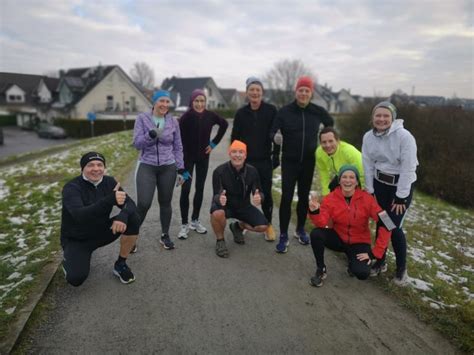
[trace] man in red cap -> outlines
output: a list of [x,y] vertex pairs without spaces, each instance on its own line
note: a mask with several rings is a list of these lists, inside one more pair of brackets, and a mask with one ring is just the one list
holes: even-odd
[[211,224],[216,236],[216,254],[220,257],[228,258],[229,254],[224,238],[224,231],[228,217],[237,220],[230,224],[229,227],[234,237],[234,242],[238,244],[245,244],[243,229],[259,233],[264,233],[268,227],[268,222],[264,215],[257,207],[260,206],[264,198],[261,188],[258,171],[253,167],[245,163],[247,148],[244,142],[234,140],[229,148],[230,161],[222,164],[215,169],[213,173],[213,198],[210,212],[211,214]]
[[288,229],[291,216],[291,205],[296,184],[298,193],[297,214],[297,226],[295,236],[302,245],[309,245],[309,237],[304,228],[308,206],[308,197],[312,182],[315,164],[315,153],[318,143],[318,134],[321,123],[325,126],[333,126],[334,120],[323,107],[311,103],[314,87],[313,80],[307,76],[302,76],[297,80],[295,91],[295,100],[279,110],[272,126],[271,135],[275,143],[282,145],[282,161],[281,165],[282,177],[282,193],[279,212],[280,224],[280,238],[276,248],[277,253],[286,253],[289,244]]

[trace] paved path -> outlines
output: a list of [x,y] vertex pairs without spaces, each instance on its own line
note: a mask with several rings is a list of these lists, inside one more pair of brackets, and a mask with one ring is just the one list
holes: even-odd
[[30,152],[57,145],[66,144],[77,140],[72,138],[60,139],[47,139],[39,138],[37,133],[34,131],[23,130],[19,127],[6,126],[8,127],[3,127],[4,140],[4,144],[0,146],[0,159],[13,155]]
[[[456,352],[447,341],[399,305],[371,282],[361,282],[346,275],[344,263],[329,252],[327,258],[329,275],[323,288],[313,288],[307,283],[314,271],[313,257],[309,246],[301,246],[293,239],[287,254],[279,255],[274,252],[275,244],[266,242],[261,235],[247,235],[246,245],[241,246],[233,243],[230,231],[225,229],[231,258],[222,260],[214,254],[215,239],[211,231],[204,235],[191,234],[187,241],[176,240],[176,249],[170,252],[160,248],[158,241],[160,231],[156,201],[142,228],[139,252],[129,258],[129,264],[138,278],[132,285],[122,285],[112,274],[112,267],[118,252],[118,243],[97,251],[93,256],[90,277],[80,289],[61,284],[53,296],[55,307],[29,340],[32,353],[56,354],[73,353],[101,354],[108,353],[192,353],[200,354],[321,353],[435,353],[446,354]],[[213,169],[226,159],[227,135],[212,156],[201,219],[209,227],[209,205],[211,190],[210,180]],[[173,199],[173,219],[171,235],[176,237],[180,223],[178,188]],[[132,171],[125,187],[134,196]]]

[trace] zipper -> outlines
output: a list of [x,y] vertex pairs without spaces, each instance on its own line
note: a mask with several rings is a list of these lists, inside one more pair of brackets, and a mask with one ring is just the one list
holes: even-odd
[[305,137],[305,118],[304,111],[302,111],[303,127],[303,133],[302,144],[301,155],[300,162],[303,162],[304,151]]

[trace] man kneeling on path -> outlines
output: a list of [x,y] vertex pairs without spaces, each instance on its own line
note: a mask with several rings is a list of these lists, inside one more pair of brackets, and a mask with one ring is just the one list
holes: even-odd
[[[135,280],[133,273],[127,265],[126,260],[135,243],[139,232],[140,220],[134,201],[122,190],[119,183],[112,176],[105,176],[105,158],[101,153],[89,152],[82,156],[80,163],[82,174],[69,181],[64,187],[62,193],[62,206],[61,243],[64,255],[63,266],[67,282],[74,286],[80,286],[88,277],[92,252],[99,248],[111,243],[121,236],[119,257],[115,263],[113,271],[122,283],[128,284]],[[121,209],[117,216],[110,218],[114,205]]]
[[[244,229],[260,233],[264,233],[268,227],[268,222],[263,214],[256,206],[260,206],[263,200],[258,172],[254,167],[245,163],[247,148],[245,144],[238,140],[234,140],[229,148],[230,161],[218,166],[213,173],[213,197],[211,209],[211,224],[217,238],[216,247],[216,254],[221,257],[225,258],[229,256],[228,250],[225,243],[224,234],[227,219],[232,218],[238,220],[228,225],[234,237],[234,242],[241,244],[245,243],[243,232]],[[250,199],[251,193],[253,205],[251,204]]]

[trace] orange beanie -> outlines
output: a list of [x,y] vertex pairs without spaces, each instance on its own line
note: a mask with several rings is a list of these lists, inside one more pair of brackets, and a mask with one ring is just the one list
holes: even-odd
[[229,152],[230,154],[231,150],[244,150],[246,154],[247,150],[247,148],[246,144],[238,140],[234,140],[230,146],[229,147]]
[[297,90],[301,87],[306,87],[310,89],[312,92],[314,89],[314,85],[313,81],[310,77],[306,76],[301,76],[297,81],[296,87],[295,90]]

